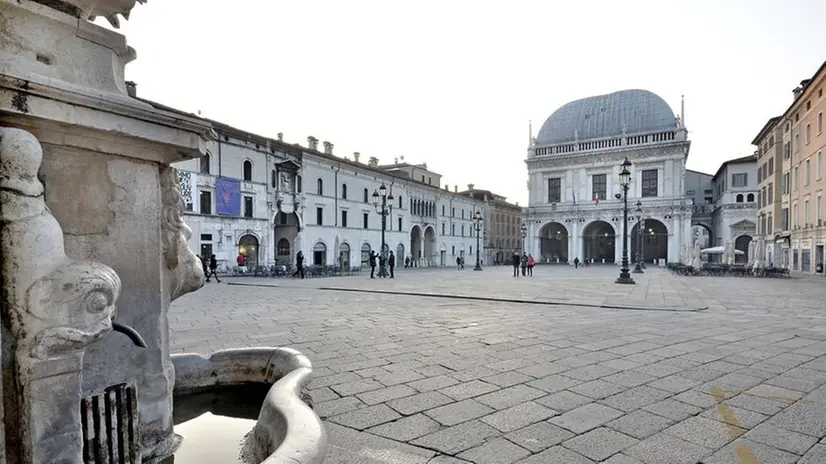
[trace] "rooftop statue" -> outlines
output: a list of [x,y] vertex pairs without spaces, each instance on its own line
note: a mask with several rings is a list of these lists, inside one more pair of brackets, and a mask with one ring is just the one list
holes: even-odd
[[68,4],[65,8],[70,8],[74,7],[77,11],[67,13],[73,14],[78,17],[92,21],[99,16],[106,18],[114,28],[119,28],[120,25],[118,15],[122,15],[128,21],[130,12],[134,7],[136,3],[146,3],[147,0],[63,0],[63,4]]

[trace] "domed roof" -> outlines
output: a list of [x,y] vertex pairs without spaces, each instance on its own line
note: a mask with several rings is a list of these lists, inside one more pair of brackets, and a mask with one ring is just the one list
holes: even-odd
[[550,145],[568,142],[619,136],[623,134],[636,134],[672,130],[678,128],[675,115],[667,103],[659,96],[649,91],[634,89],[620,91],[604,95],[594,96],[569,102],[552,113],[542,126],[537,136],[536,145]]

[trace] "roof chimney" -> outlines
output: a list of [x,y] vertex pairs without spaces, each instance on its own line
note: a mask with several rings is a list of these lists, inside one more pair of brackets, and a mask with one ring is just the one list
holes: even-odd
[[396,156],[394,159],[394,164],[398,164],[399,160],[398,156],[397,158]]
[[458,185],[454,185],[454,193],[458,193]]
[[354,161],[358,163],[359,161],[360,156],[360,152],[354,152],[353,155]]
[[368,166],[371,167],[378,167],[378,158],[376,157],[370,157],[368,162]]
[[449,191],[449,184],[445,184],[444,189],[447,191]]
[[324,153],[330,155],[334,154],[333,153],[333,149],[334,145],[330,142],[328,141],[324,141],[323,143],[324,149]]
[[471,183],[469,183],[468,185],[467,183],[468,190],[471,192],[473,192],[475,184]]
[[136,88],[137,84],[135,82],[131,81],[127,81],[125,82],[127,91],[129,97],[136,98]]
[[279,142],[283,142],[283,134],[282,132],[278,132],[277,135],[277,139]]
[[318,139],[313,136],[308,136],[307,138],[308,144],[308,148],[312,150],[316,150],[317,152],[318,144]]

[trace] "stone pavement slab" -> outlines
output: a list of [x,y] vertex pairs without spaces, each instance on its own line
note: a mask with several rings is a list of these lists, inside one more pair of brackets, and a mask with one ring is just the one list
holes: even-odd
[[[168,313],[172,351],[208,354],[227,347],[286,346],[301,350],[314,364],[314,377],[308,388],[332,438],[327,463],[425,463],[486,462],[652,464],[727,462],[739,453],[782,462],[821,463],[826,434],[826,314],[821,309],[826,293],[823,281],[755,279],[678,278],[656,268],[648,272],[646,293],[671,303],[677,293],[689,307],[709,306],[704,311],[661,311],[606,308],[603,302],[639,298],[641,290],[615,287],[615,268],[595,266],[577,272],[562,266],[541,266],[533,279],[509,277],[509,269],[487,268],[481,273],[440,270],[399,271],[393,280],[346,278],[305,280],[240,278],[231,280],[255,286],[210,285],[175,302]],[[333,285],[353,287],[358,292],[322,290]],[[417,297],[415,293],[443,293]]]

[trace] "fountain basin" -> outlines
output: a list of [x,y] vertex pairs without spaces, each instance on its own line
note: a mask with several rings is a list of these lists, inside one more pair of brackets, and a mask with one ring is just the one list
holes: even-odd
[[[188,403],[175,422],[184,422],[200,412],[221,414],[222,398],[230,399],[247,389],[246,398],[263,398],[254,424],[246,423],[253,429],[243,444],[244,461],[254,464],[322,464],[326,449],[326,436],[321,420],[302,397],[302,391],[310,379],[312,372],[310,360],[297,351],[287,348],[258,347],[222,350],[214,353],[208,358],[195,354],[180,354],[170,356],[175,370],[174,403]],[[250,418],[249,406],[232,407],[234,412],[225,415],[240,419]],[[205,403],[202,409],[192,407],[193,401]],[[233,427],[244,427],[244,423],[235,423]],[[237,401],[226,402],[238,405]]]

